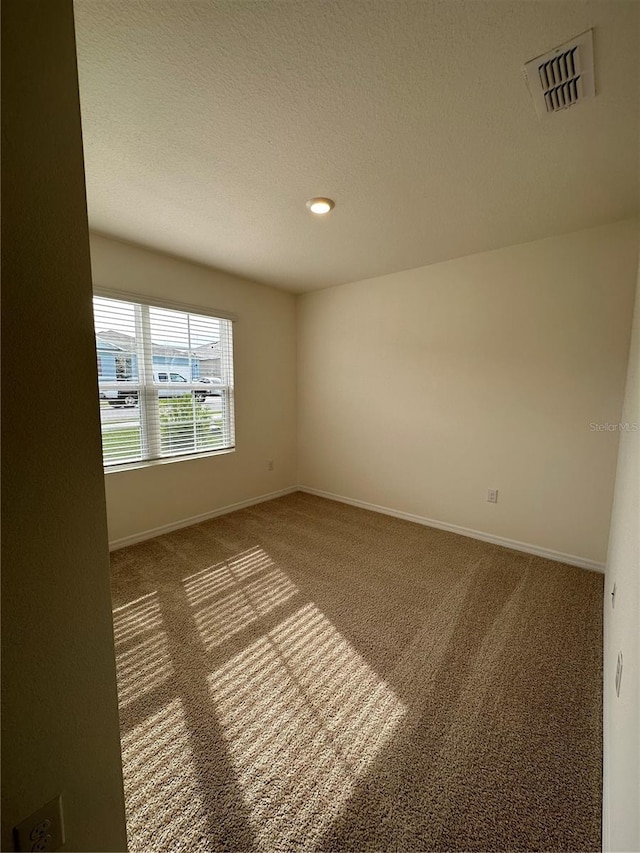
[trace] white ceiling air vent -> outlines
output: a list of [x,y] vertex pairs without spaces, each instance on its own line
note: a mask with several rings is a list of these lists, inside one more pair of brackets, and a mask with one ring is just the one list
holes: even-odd
[[547,53],[526,63],[524,67],[525,76],[538,116],[544,116],[566,109],[587,98],[595,95],[593,56],[593,31],[589,30]]

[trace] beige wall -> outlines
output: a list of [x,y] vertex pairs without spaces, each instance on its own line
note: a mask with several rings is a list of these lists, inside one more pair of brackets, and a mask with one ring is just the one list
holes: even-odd
[[[640,273],[639,269],[633,332],[622,421],[637,431],[621,431],[606,574],[604,613],[604,767],[603,834],[604,849],[615,851],[640,851],[640,533],[638,528],[640,517]],[[623,653],[623,673],[620,696],[615,694],[615,677],[618,651]],[[615,582],[616,588],[615,609],[610,596]]]
[[[91,279],[71,0],[6,0],[2,3],[3,211],[3,381],[2,434],[3,440],[2,647],[2,850],[13,850],[12,827],[57,795],[62,793],[68,851],[122,851],[126,849],[109,579],[109,563],[98,413],[95,405],[96,381],[91,305]],[[48,364],[66,365],[64,387],[42,373],[43,356]]]
[[[112,542],[295,485],[295,376],[296,364],[295,299],[294,295],[98,235],[91,235],[91,261],[95,286],[134,292],[235,313],[239,319],[234,325],[236,452],[105,474],[110,541]],[[269,472],[267,461],[274,460],[274,470]]]
[[[637,262],[638,238],[635,220],[503,249],[303,295],[298,304],[299,484],[601,563],[605,558],[618,437],[616,433],[590,431],[589,423],[617,422],[621,411]],[[499,504],[486,503],[487,488],[499,489]]]

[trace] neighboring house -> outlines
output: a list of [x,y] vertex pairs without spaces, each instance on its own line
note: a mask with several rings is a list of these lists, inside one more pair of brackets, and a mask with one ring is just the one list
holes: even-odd
[[[154,370],[173,370],[179,373],[190,382],[203,377],[220,377],[220,350],[218,341],[190,351],[168,345],[154,345],[152,358]],[[137,355],[135,339],[131,336],[112,330],[104,330],[96,333],[96,347],[99,381],[107,382],[120,380],[137,378]]]
[[209,378],[216,377],[221,377],[221,358],[220,343],[218,341],[198,347],[192,353],[198,360],[200,376]]
[[114,381],[118,378],[125,378],[124,374],[127,370],[131,371],[131,364],[126,352],[118,346],[102,338],[96,336],[96,349],[99,381]]

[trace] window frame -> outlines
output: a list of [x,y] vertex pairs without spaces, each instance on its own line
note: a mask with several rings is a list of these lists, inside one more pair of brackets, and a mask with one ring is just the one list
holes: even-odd
[[[230,321],[230,325],[220,326],[220,339],[221,349],[229,360],[227,381],[220,386],[225,396],[226,413],[223,419],[223,436],[227,436],[222,447],[168,455],[162,455],[125,460],[108,464],[103,460],[103,470],[105,474],[214,456],[235,452],[236,447],[235,434],[234,331],[233,326],[238,320],[237,316],[229,312],[126,291],[94,287],[93,296],[142,306],[142,326],[136,330],[136,340],[140,356],[144,359],[146,367],[145,373],[152,376],[152,383],[132,380],[127,382],[127,388],[138,395],[139,405],[140,439],[141,447],[150,453],[153,447],[158,452],[160,437],[150,420],[154,408],[159,418],[159,389],[171,391],[176,383],[170,382],[155,383],[152,359],[152,344],[149,323],[149,309],[157,308],[221,320]],[[111,385],[121,391],[122,381],[99,383],[97,401],[101,400],[100,388],[109,390]],[[191,387],[198,383],[187,379],[187,390],[193,392],[200,389]],[[171,371],[168,367],[164,372],[171,376]],[[225,335],[229,338],[223,345],[222,341]],[[184,390],[177,385],[176,390]]]

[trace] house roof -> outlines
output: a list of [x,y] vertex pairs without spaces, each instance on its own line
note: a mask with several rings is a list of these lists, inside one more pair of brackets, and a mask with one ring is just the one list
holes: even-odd
[[221,355],[220,345],[217,341],[210,344],[203,345],[193,350],[194,356],[199,359],[219,359]]
[[97,335],[96,336],[96,345],[98,349],[103,350],[122,351],[123,348]]
[[[169,345],[153,344],[152,348],[153,354],[167,358],[181,357],[185,358],[190,356],[199,360],[210,359],[217,359],[221,358],[219,341],[215,341],[190,350]],[[136,351],[135,337],[113,330],[101,330],[96,333],[96,344],[98,350],[110,350],[131,353]]]
[[101,342],[102,348],[123,350],[130,351],[135,347],[135,337],[109,329],[96,332],[96,341]]

